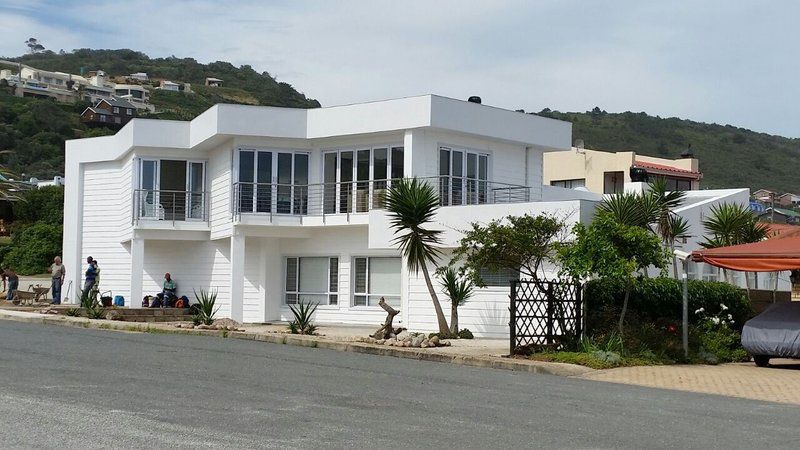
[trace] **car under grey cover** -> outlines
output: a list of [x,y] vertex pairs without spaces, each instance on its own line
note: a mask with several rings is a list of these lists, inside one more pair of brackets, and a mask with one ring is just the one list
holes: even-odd
[[761,355],[775,357],[783,357],[796,358],[800,357],[800,302],[780,302],[772,305],[762,313],[746,322],[742,331],[742,345],[752,356]]

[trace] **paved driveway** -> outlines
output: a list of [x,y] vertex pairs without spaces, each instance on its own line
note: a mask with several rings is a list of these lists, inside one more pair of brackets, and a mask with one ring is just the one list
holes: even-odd
[[700,365],[651,366],[619,368],[593,372],[582,377],[593,380],[679,390],[795,404],[800,405],[800,361],[773,359],[771,368],[758,368],[752,363],[725,364],[716,366]]
[[754,448],[796,448],[800,408],[779,404],[566,378],[248,341],[194,336],[127,333],[5,322],[0,323],[0,418],[0,447],[94,448],[133,447],[149,448],[182,447],[376,448],[381,447],[432,448]]

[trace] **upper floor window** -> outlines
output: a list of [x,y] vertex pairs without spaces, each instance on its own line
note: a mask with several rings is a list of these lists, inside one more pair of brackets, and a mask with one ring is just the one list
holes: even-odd
[[563,188],[574,189],[580,187],[585,187],[585,179],[571,179],[567,180],[555,180],[550,182],[551,186],[561,187]]
[[392,179],[404,178],[404,148],[400,146],[376,146],[357,149],[344,149],[325,152],[323,156],[324,205],[322,210],[327,214],[334,213],[365,212],[372,208],[382,207],[386,191]]
[[204,191],[205,175],[205,162],[199,161],[142,159],[139,166],[138,213],[139,217],[163,220],[174,220],[201,219],[205,218],[205,195]]
[[483,204],[488,202],[488,174],[489,154],[481,153],[463,149],[441,146],[439,150],[439,173],[440,201],[442,205]]
[[126,112],[128,116],[131,116],[132,114],[132,109],[130,108],[126,108]]
[[236,193],[238,212],[274,212],[284,214],[307,214],[309,206],[309,154],[305,152],[242,149],[238,151],[236,160],[237,176]]
[[118,114],[119,112],[119,107],[113,107],[113,112],[114,114]]

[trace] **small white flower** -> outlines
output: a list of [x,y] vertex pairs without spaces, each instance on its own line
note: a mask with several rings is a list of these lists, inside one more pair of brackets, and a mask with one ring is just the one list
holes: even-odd
[[722,304],[720,304],[721,310],[724,311],[728,309],[728,307],[726,305]]
[[727,314],[729,315],[727,317],[729,321],[732,321],[733,319],[731,314]]
[[714,317],[710,319],[713,324],[718,325],[720,323],[720,319],[716,317]]
[[695,311],[695,314],[699,314],[705,312],[704,308],[700,308]]

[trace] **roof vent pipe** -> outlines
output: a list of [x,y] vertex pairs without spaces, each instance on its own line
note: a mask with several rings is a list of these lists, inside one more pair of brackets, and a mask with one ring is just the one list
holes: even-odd
[[470,102],[480,104],[482,103],[481,97],[477,96],[471,96],[468,98],[468,102]]

